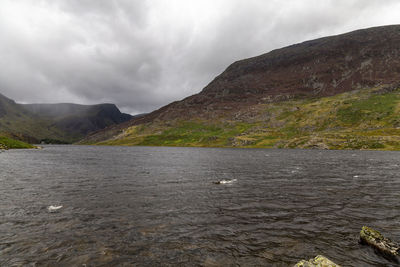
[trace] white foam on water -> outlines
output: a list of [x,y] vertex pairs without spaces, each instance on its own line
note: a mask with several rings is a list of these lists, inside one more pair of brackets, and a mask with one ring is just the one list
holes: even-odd
[[216,183],[223,184],[229,184],[233,183],[237,181],[237,179],[234,179],[230,180],[222,180]]
[[63,207],[62,205],[58,206],[54,206],[52,205],[47,208],[49,212],[55,212],[59,210]]

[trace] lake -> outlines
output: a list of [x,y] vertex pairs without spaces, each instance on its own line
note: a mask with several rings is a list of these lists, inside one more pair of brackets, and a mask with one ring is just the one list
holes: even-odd
[[[43,150],[12,150],[0,153],[0,266],[26,265],[33,266],[156,266],[290,266],[302,259],[309,259],[321,254],[344,266],[398,266],[376,253],[372,248],[358,244],[360,227],[367,224],[392,239],[400,242],[400,152],[242,149],[147,147],[60,146],[45,146]],[[50,213],[47,208],[51,205],[64,206],[56,212]],[[223,185],[213,183],[222,180],[229,181]]]

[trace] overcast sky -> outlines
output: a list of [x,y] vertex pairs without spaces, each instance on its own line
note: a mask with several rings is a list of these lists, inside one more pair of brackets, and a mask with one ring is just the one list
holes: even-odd
[[237,60],[258,55],[277,48],[311,39],[379,25],[400,24],[400,1],[392,0],[241,0],[46,0],[2,0],[0,7],[0,93],[22,103],[41,103],[72,102],[86,104],[109,102],[117,104],[123,111],[134,114],[151,111],[164,105],[198,92],[230,64]]

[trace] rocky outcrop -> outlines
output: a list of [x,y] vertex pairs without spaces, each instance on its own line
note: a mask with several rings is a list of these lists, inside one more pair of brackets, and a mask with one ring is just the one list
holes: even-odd
[[3,150],[8,150],[8,147],[5,145],[0,143],[0,151]]
[[231,146],[236,147],[251,146],[255,144],[255,140],[251,138],[249,138],[238,136],[240,137],[233,137],[228,140],[231,144]]
[[321,255],[319,255],[314,258],[315,259],[310,259],[309,261],[303,260],[294,265],[294,267],[339,267],[341,266],[333,262],[327,258]]
[[369,227],[365,226],[363,226],[361,231],[360,232],[360,242],[363,243],[367,244],[371,246],[380,252],[386,255],[395,257],[399,255],[400,249],[400,244],[394,242],[389,239],[384,237],[381,233]]

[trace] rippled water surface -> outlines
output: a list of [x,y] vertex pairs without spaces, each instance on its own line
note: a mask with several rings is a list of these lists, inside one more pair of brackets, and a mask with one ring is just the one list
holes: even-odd
[[[26,265],[47,266],[132,266],[197,266],[289,266],[300,260],[322,254],[344,266],[397,266],[358,242],[358,233],[363,225],[373,226],[394,240],[400,241],[400,152],[236,149],[135,147],[47,146],[42,150],[14,150],[0,153],[0,266]],[[49,213],[47,207],[51,205],[63,205],[62,209],[55,213]],[[233,183],[215,184],[216,181],[234,179]]]

